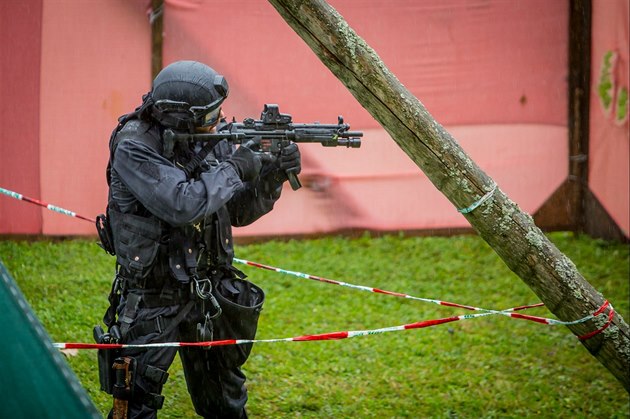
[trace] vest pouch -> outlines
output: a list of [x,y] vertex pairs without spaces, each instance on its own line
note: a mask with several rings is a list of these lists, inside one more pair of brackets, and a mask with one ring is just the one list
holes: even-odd
[[[213,285],[213,293],[222,309],[222,313],[218,318],[213,319],[214,331],[213,340],[240,339],[250,340],[255,338],[258,321],[265,297],[264,291],[259,287],[249,281],[233,278],[222,278]],[[250,355],[253,344],[243,344],[214,347],[210,350],[216,351],[229,367],[241,367]]]
[[231,230],[230,217],[226,207],[221,207],[210,219],[206,221],[206,227],[204,233],[204,240],[209,246],[209,256],[208,261],[210,265],[218,266],[231,265],[234,255]]
[[100,240],[97,244],[109,254],[111,255],[115,255],[115,249],[113,243],[113,235],[108,217],[104,214],[99,214],[96,218],[96,229]]
[[114,240],[117,262],[135,278],[143,278],[149,273],[155,261],[159,249],[161,233],[161,226],[159,221],[154,218],[143,217],[131,214],[125,214],[110,210],[110,215]]
[[219,264],[222,265],[226,263],[228,264],[232,261],[234,256],[232,232],[230,223],[229,218],[223,222],[219,222],[217,228],[218,234],[217,234],[220,244],[222,251],[219,256]]
[[197,266],[197,260],[199,252],[198,246],[194,244],[193,233],[188,232],[183,228],[171,230],[168,246],[169,260],[169,266],[171,275],[178,281],[183,284],[188,284],[190,281],[190,275],[196,274]]

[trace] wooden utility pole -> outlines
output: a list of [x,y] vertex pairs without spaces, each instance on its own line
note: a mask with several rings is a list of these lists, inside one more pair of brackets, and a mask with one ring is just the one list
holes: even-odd
[[585,192],[588,188],[589,122],[589,110],[591,42],[591,0],[570,0],[569,24],[570,28],[569,37],[569,110],[569,176],[568,180],[570,187],[569,207],[572,211],[572,223],[577,233],[583,233],[585,229]]
[[[605,298],[592,287],[578,271],[573,263],[552,244],[535,224],[529,215],[525,213],[498,188],[493,180],[476,165],[447,131],[432,117],[419,100],[404,87],[389,70],[372,48],[350,28],[341,15],[323,0],[268,0],[287,22],[375,119],[379,122],[401,148],[423,171],[433,183],[467,219],[503,260],[539,297],[551,312],[564,322],[579,319],[596,312],[605,305]],[[578,337],[602,329],[599,333],[581,342],[623,385],[630,393],[630,345],[628,324],[607,305],[594,320],[568,327]]]
[[163,26],[164,4],[164,0],[151,0],[151,8],[150,19],[151,31],[151,38],[152,42],[151,49],[151,67],[152,81],[161,70],[163,65]]

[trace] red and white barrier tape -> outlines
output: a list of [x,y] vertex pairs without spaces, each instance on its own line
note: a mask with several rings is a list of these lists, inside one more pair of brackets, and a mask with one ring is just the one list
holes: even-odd
[[[149,349],[169,347],[209,347],[261,343],[295,342],[337,340],[415,329],[425,328],[462,320],[477,318],[512,311],[517,308],[510,308],[497,313],[491,312],[476,313],[422,321],[403,325],[367,330],[341,331],[285,338],[265,339],[233,339],[213,341],[193,342],[168,342],[141,344],[108,344],[86,343],[54,343],[55,348],[63,349]],[[614,311],[611,306],[608,322],[600,329],[583,336],[577,337],[581,340],[585,340],[601,332],[608,327],[614,315]],[[555,325],[559,323],[551,323],[546,319],[534,316],[518,315],[524,318],[540,323]],[[588,318],[592,318],[602,314],[610,304],[606,301],[600,308]]]
[[[491,315],[502,315],[512,318],[526,320],[549,325],[572,325],[585,322],[603,314],[607,307],[610,307],[606,323],[598,329],[577,337],[581,340],[586,340],[602,332],[609,327],[613,320],[615,312],[609,302],[605,301],[599,309],[583,318],[567,322],[554,319],[516,313],[516,311],[543,306],[543,303],[522,306],[501,310],[493,310],[439,300],[412,296],[407,294],[343,282],[294,271],[287,270],[242,259],[234,258],[235,262],[258,268],[285,274],[365,291],[432,303],[444,306],[461,308],[472,311],[480,311],[481,313],[457,316],[439,319],[423,321],[405,325],[369,330],[336,332],[287,338],[256,340],[228,340],[204,342],[178,342],[146,344],[142,345],[112,344],[62,343],[55,343],[54,346],[63,349],[94,349],[143,348],[177,346],[220,346],[237,344],[294,341],[332,340],[404,330],[428,327],[449,322]],[[95,220],[76,213],[0,187],[0,193],[21,200],[38,205],[59,213],[94,223]]]
[[0,193],[14,198],[20,200],[35,204],[39,206],[43,207],[55,212],[61,213],[61,214],[81,219],[94,223],[95,223],[95,220],[90,218],[79,215],[72,211],[32,198],[23,195],[0,187]]
[[79,343],[54,343],[53,345],[60,349],[137,349],[141,348],[145,349],[171,347],[205,347],[234,345],[254,343],[296,342],[334,340],[338,340],[356,337],[379,334],[397,331],[424,328],[461,320],[491,315],[494,313],[477,313],[424,321],[408,324],[390,327],[369,330],[347,331],[342,331],[285,338],[244,340],[234,339],[214,341],[196,342],[171,342],[140,344],[113,344]]
[[316,276],[305,273],[287,270],[242,259],[234,258],[234,262],[239,263],[258,268],[303,278],[351,288],[369,292],[394,296],[409,299],[431,303],[444,306],[461,308],[472,311],[478,311],[490,314],[502,315],[513,318],[527,320],[539,323],[551,325],[571,325],[585,322],[592,319],[602,313],[599,311],[604,309],[609,305],[608,301],[596,312],[577,320],[567,322],[553,319],[516,313],[514,312],[532,308],[544,306],[544,303],[540,303],[516,307],[503,310],[498,310],[488,309],[433,299],[418,297],[403,293],[395,292],[359,285],[352,284],[335,280]]

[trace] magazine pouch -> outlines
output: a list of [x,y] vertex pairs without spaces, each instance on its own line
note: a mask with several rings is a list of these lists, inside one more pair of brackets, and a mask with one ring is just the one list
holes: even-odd
[[155,261],[160,242],[161,230],[161,226],[159,221],[153,217],[144,217],[131,214],[124,214],[110,209],[109,214],[112,229],[114,237],[114,246],[118,264],[131,274],[133,278],[138,279],[146,277],[150,271]]

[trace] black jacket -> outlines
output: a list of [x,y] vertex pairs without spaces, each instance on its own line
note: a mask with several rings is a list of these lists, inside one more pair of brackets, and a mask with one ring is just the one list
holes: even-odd
[[230,266],[233,258],[232,226],[242,226],[250,224],[272,209],[281,192],[282,178],[271,163],[264,166],[260,177],[254,182],[242,182],[233,166],[227,162],[234,148],[225,139],[217,144],[198,170],[188,178],[181,168],[194,151],[178,152],[171,161],[162,156],[161,127],[133,118],[114,134],[110,143],[109,199],[108,210],[118,263],[133,277],[147,277],[157,259],[168,257],[171,274],[181,282],[188,282],[191,276],[211,266]]

